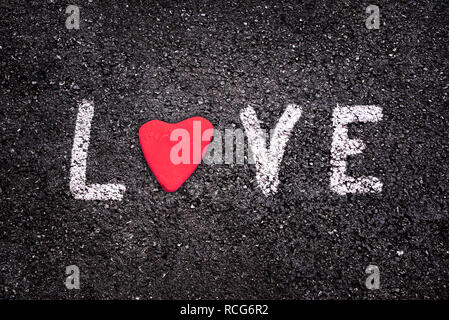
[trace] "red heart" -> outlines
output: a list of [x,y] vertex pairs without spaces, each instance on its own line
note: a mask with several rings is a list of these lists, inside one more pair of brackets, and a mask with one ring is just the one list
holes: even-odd
[[175,192],[189,177],[195,170],[205,154],[212,138],[213,132],[213,125],[207,120],[201,117],[193,117],[177,123],[172,124],[157,120],[150,121],[141,126],[139,130],[139,139],[144,156],[151,170],[159,183],[166,192]]

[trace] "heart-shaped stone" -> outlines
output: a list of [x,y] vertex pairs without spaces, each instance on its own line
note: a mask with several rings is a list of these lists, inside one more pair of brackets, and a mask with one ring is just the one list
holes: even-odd
[[212,139],[213,133],[213,126],[207,119],[200,117],[193,117],[177,123],[172,124],[157,120],[152,120],[142,125],[139,131],[139,139],[144,156],[149,166],[155,177],[163,189],[168,192],[174,192],[184,183],[195,170],[203,158]]

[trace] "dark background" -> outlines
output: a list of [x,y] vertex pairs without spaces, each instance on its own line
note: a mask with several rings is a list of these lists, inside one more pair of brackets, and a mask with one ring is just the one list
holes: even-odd
[[[70,298],[239,299],[255,298],[326,299],[448,298],[449,262],[448,175],[448,5],[446,1],[228,1],[91,1],[0,1],[0,201],[0,298]],[[138,140],[138,128],[152,118],[174,123],[197,114],[207,118],[219,129],[242,126],[238,114],[250,103],[267,129],[273,127],[289,102],[305,109],[287,145],[280,173],[280,186],[276,196],[265,198],[256,185],[254,166],[202,165],[176,193],[163,192],[143,159]],[[349,159],[349,173],[355,176],[374,175],[385,184],[381,194],[337,196],[329,188],[332,112],[336,105],[374,104],[384,108],[382,122],[350,126],[350,136],[362,139],[367,146],[363,154]],[[69,190],[70,159],[78,104],[84,99],[93,99],[95,106],[87,173],[89,183],[123,183],[128,187],[123,201],[75,201]],[[81,289],[69,291],[64,287],[66,265],[78,264],[81,271]],[[365,269],[370,263],[380,267],[381,289],[373,292],[365,289]],[[65,7],[70,4],[80,5],[81,21],[80,30],[65,29]],[[365,9],[370,3],[380,6],[380,30],[367,30]]]

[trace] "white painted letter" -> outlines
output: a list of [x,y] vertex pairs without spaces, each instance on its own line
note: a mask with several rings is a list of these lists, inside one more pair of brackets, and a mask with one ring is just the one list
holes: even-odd
[[92,102],[84,100],[80,105],[77,117],[74,140],[71,159],[70,180],[70,189],[75,199],[88,200],[122,200],[126,187],[120,184],[98,184],[86,185],[87,154],[89,146],[91,123],[94,113],[94,106]]
[[382,108],[371,105],[358,105],[350,107],[342,107],[338,106],[334,109],[333,118],[334,132],[331,151],[332,155],[331,163],[332,167],[332,173],[330,181],[331,190],[341,195],[349,193],[373,193],[382,191],[382,184],[378,178],[369,176],[356,178],[346,175],[346,169],[347,165],[346,160],[347,156],[354,155],[361,153],[365,147],[362,141],[348,138],[348,131],[347,124],[355,122],[376,122],[382,119]]
[[270,140],[270,147],[267,151],[264,131],[262,131],[256,114],[253,108],[249,106],[241,112],[240,117],[247,134],[249,144],[253,154],[256,166],[256,178],[262,191],[266,196],[275,194],[279,183],[278,174],[280,165],[285,149],[286,144],[293,128],[296,123],[301,116],[302,112],[301,108],[295,105],[288,105],[286,109],[277,124],[273,134]]

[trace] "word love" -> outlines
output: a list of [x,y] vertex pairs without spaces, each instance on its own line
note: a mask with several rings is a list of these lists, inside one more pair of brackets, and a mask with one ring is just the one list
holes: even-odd
[[[151,121],[141,127],[139,137],[144,155],[152,171],[164,190],[171,192],[180,187],[201,162],[208,164],[223,164],[222,149],[222,135],[219,129],[213,129],[212,124],[204,118],[195,117],[176,124],[170,124],[157,120]],[[257,185],[265,196],[274,195],[277,191],[279,183],[278,175],[285,149],[292,131],[302,116],[302,108],[291,103],[287,107],[269,136],[269,148],[267,148],[267,133],[262,129],[255,110],[250,106],[242,110],[240,116],[245,134],[239,129],[225,130],[225,147],[224,164],[234,164],[233,150],[236,150],[236,164],[244,164],[243,142],[237,144],[235,149],[231,142],[240,135],[242,142],[247,136],[248,146],[248,164],[255,164]],[[352,123],[379,122],[382,118],[382,108],[372,105],[357,105],[353,106],[338,106],[333,110],[332,121],[334,129],[331,150],[331,164],[330,189],[341,196],[350,193],[377,193],[382,191],[382,183],[378,178],[370,176],[354,177],[347,175],[347,157],[362,153],[365,147],[361,140],[348,138],[348,125]],[[75,199],[90,200],[122,200],[127,188],[122,184],[86,184],[87,156],[91,124],[94,113],[94,106],[92,102],[84,101],[79,106],[72,152],[70,175],[70,189]],[[172,172],[176,166],[185,166],[178,175]],[[164,131],[164,138],[158,137]]]

